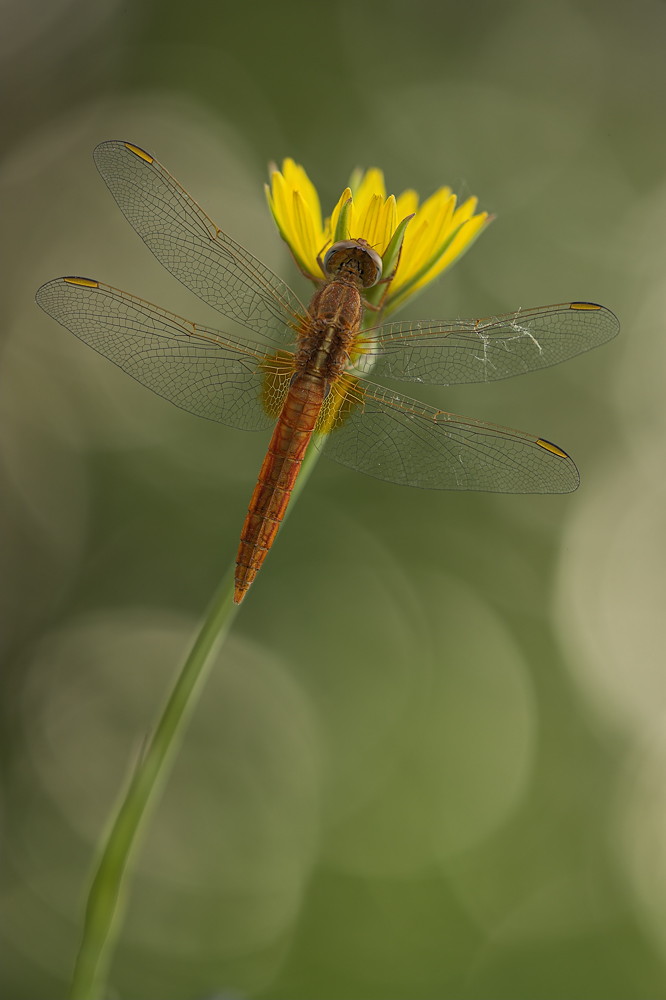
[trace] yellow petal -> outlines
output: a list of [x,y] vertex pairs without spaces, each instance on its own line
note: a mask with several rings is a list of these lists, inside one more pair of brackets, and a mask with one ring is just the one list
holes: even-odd
[[294,230],[297,236],[301,251],[301,256],[311,274],[316,274],[319,270],[315,259],[321,248],[317,243],[310,207],[297,189],[293,191],[293,206]]
[[386,201],[381,211],[376,231],[376,236],[377,244],[375,248],[379,254],[383,256],[388,246],[397,226],[398,219],[395,196],[391,195]]
[[383,172],[375,167],[367,170],[354,196],[354,209],[359,212],[359,217],[365,212],[367,205],[374,195],[380,195],[383,202],[386,198],[386,190],[384,180]]
[[421,204],[416,217],[416,221],[427,221],[430,244],[429,249],[431,253],[436,244],[441,241],[445,230],[448,226],[455,210],[456,200],[449,188],[445,187],[440,189]]
[[272,191],[274,208],[281,227],[286,234],[288,239],[291,239],[293,232],[293,226],[291,220],[291,207],[288,200],[287,186],[283,176],[278,170],[272,174]]
[[428,228],[428,221],[419,218],[418,213],[406,230],[401,258],[393,285],[403,284],[416,270],[414,263],[418,247],[425,239]]
[[296,164],[290,157],[283,161],[283,174],[288,186],[293,190],[298,190],[310,209],[311,215],[315,229],[319,234],[323,231],[320,203],[317,192],[306,172],[300,164]]
[[[454,214],[452,222],[452,227],[454,228],[464,221],[466,221],[474,215],[478,201],[477,197],[470,197],[458,208]],[[486,217],[487,217],[487,213],[483,213]]]
[[361,213],[353,233],[354,238],[364,238],[372,247],[376,242],[376,236],[377,224],[379,220],[383,200],[381,194],[374,194],[367,203],[365,210]]
[[401,194],[397,199],[396,203],[397,217],[401,220],[407,216],[417,212],[419,204],[419,198],[417,192],[412,189],[408,189]]
[[405,300],[429,283],[455,263],[464,253],[487,223],[489,214],[484,212],[468,220],[462,227],[438,262],[420,279],[410,291]]
[[447,189],[443,189],[440,197],[434,196],[421,206],[416,218],[426,222],[427,226],[418,244],[408,248],[409,255],[407,262],[412,273],[424,265],[436,252],[438,247],[443,243],[450,231],[450,223],[454,212],[456,199]]
[[[448,202],[452,196],[451,190],[447,185],[437,190],[427,199],[422,203],[419,210],[426,217],[431,218],[439,209],[442,204]],[[455,204],[455,196],[454,201]]]
[[[294,197],[297,192],[291,191],[284,177],[279,171],[275,170],[272,174],[272,193],[267,189],[269,204],[274,215],[280,234],[287,244],[301,269],[316,275],[320,273],[310,253],[304,248],[303,243],[308,243],[307,231],[308,231],[307,221],[301,217],[297,226],[295,219]],[[301,196],[297,195],[309,216],[310,211]],[[304,230],[306,235],[303,240]]]
[[439,262],[426,277],[430,280],[450,266],[468,247],[486,223],[488,218],[488,213],[484,212],[468,220],[463,226],[443,255]]
[[426,264],[449,234],[456,201],[449,188],[441,188],[422,204],[406,233],[401,258],[393,284],[394,288],[401,286]]

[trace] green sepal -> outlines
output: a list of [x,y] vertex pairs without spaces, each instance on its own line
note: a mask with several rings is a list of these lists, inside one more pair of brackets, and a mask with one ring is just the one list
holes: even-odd
[[345,241],[349,239],[349,222],[353,204],[351,196],[344,204],[341,209],[336,223],[336,229],[333,238],[333,244],[341,241]]
[[382,277],[387,278],[392,277],[398,263],[407,226],[416,213],[412,213],[401,221],[396,229],[386,250],[382,258]]

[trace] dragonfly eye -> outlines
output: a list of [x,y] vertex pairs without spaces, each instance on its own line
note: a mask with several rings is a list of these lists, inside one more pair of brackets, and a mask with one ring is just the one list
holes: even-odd
[[380,256],[364,239],[340,241],[332,245],[325,254],[323,263],[326,273],[331,277],[350,277],[364,288],[373,287],[382,277],[382,261]]

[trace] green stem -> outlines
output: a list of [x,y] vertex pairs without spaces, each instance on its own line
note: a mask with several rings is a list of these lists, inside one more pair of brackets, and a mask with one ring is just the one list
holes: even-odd
[[[76,961],[69,1000],[102,1000],[105,992],[106,978],[120,921],[123,880],[133,850],[151,809],[155,806],[187,724],[198,701],[214,659],[229,631],[239,609],[233,602],[234,588],[234,565],[225,575],[212,601],[201,628],[187,657],[145,750],[129,779],[127,787],[103,844],[88,896],[81,945]],[[285,518],[308,480],[320,453],[312,440],[308,449],[292,494]]]

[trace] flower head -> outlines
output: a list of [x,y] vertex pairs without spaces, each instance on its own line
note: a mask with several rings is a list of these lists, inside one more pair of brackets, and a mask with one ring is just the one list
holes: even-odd
[[384,264],[383,283],[370,290],[366,296],[374,304],[381,303],[383,313],[398,308],[456,262],[492,220],[487,212],[476,213],[477,199],[472,196],[459,206],[449,187],[442,187],[421,204],[415,190],[406,190],[396,199],[393,194],[387,197],[383,173],[376,168],[354,173],[329,218],[323,220],[318,194],[303,168],[291,159],[284,159],[281,171],[272,169],[271,186],[266,186],[268,202],[278,228],[303,273],[313,281],[320,282],[325,278],[320,262],[326,248],[339,239],[363,239],[381,255]]

